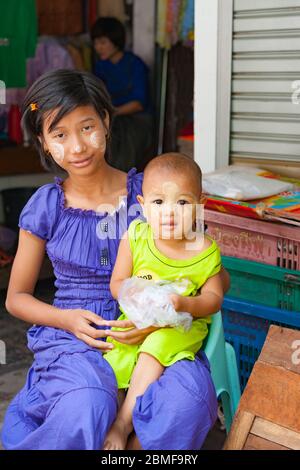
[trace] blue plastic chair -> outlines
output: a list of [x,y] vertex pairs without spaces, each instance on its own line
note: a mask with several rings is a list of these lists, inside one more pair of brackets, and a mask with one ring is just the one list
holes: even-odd
[[226,431],[228,433],[230,429],[232,421],[240,399],[241,393],[236,357],[234,349],[230,344],[225,341],[222,320],[221,312],[219,312],[212,316],[212,321],[206,344],[204,347],[204,351],[210,363],[212,379],[216,389],[217,397],[221,399],[225,421]]

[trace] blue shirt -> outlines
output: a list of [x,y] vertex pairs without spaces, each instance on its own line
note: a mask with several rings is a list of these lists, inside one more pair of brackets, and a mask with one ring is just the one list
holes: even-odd
[[119,62],[113,63],[109,60],[98,60],[95,65],[95,75],[101,79],[102,79],[106,86],[110,95],[114,106],[120,106],[131,101],[138,101],[142,104],[144,111],[148,111],[149,105],[148,74],[148,69],[144,62],[137,56],[130,52],[124,52],[123,56]]

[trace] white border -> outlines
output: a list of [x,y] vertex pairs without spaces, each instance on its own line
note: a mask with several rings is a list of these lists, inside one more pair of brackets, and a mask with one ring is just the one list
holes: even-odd
[[212,171],[229,163],[230,129],[231,78],[232,34],[233,0],[195,0],[195,74],[194,97],[194,130],[195,134],[194,157],[204,173]]

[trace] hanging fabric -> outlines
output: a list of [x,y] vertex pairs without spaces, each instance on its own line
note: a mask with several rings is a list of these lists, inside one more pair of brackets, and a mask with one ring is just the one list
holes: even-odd
[[113,0],[115,1],[107,0],[98,0],[98,16],[101,17],[114,17],[118,19],[123,23],[128,19],[125,10],[124,0]]
[[179,41],[179,34],[180,20],[180,16],[182,4],[182,0],[173,0],[171,3],[170,9],[172,13],[170,15],[172,19],[171,38],[171,44],[174,45]]
[[160,47],[163,48],[169,49],[171,45],[169,36],[167,33],[166,27],[166,23],[168,7],[168,1],[170,0],[158,0],[157,8],[157,12],[156,25],[157,25],[156,40]]
[[40,37],[36,52],[35,57],[28,60],[27,65],[27,77],[28,85],[30,85],[43,74],[48,71],[64,68],[65,69],[75,69],[74,64],[71,56],[66,48],[59,44],[56,38]]
[[87,5],[88,11],[88,26],[85,30],[89,30],[95,22],[97,20],[98,14],[98,0],[87,0],[89,1],[85,2],[85,5]]
[[61,36],[77,34],[83,32],[84,27],[83,22],[83,9],[82,0],[37,0],[37,6],[39,30],[39,35],[50,35]]
[[182,17],[182,21],[180,33],[180,37],[183,42],[187,45],[192,45],[194,40],[194,0],[185,0],[185,4]]
[[1,13],[0,18],[0,80],[5,83],[6,88],[17,88],[26,86],[26,58],[34,56],[37,42],[37,22],[35,0],[0,0]]
[[157,27],[156,40],[161,48],[169,49],[180,41],[181,41],[188,46],[193,46],[194,36],[194,0],[158,0],[157,11]]

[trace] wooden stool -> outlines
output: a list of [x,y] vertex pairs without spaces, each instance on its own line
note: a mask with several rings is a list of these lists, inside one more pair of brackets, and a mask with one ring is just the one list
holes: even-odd
[[[300,331],[280,327],[272,325],[269,330],[264,346],[252,372],[239,404],[231,429],[224,446],[224,450],[252,450],[300,450]],[[295,311],[295,315],[300,314]]]

